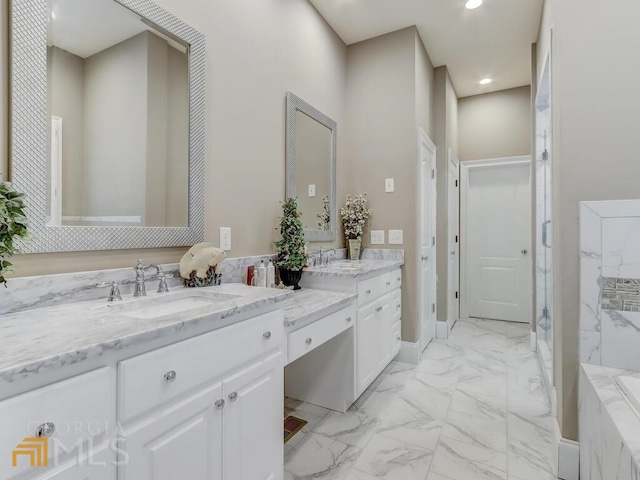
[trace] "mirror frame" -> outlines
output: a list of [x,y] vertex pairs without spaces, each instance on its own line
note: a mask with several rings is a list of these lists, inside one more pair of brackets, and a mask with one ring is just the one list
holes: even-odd
[[10,146],[11,150],[10,177],[17,190],[26,193],[29,239],[20,242],[19,248],[22,253],[85,251],[167,247],[192,245],[204,240],[205,146],[205,36],[150,0],[113,0],[152,24],[161,31],[188,44],[189,86],[189,220],[188,227],[103,226],[47,226],[47,144],[48,130],[47,107],[47,42],[48,0],[12,0],[11,5],[11,44],[10,48],[11,84]]
[[331,131],[330,188],[330,205],[331,217],[330,230],[304,229],[306,242],[324,242],[335,241],[337,233],[336,165],[337,123],[291,92],[287,92],[286,135],[286,198],[297,197],[296,180],[296,112],[302,112],[326,127]]

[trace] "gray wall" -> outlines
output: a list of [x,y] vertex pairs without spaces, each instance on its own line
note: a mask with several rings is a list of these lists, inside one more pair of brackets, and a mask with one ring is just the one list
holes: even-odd
[[448,241],[449,222],[448,215],[448,163],[448,152],[450,148],[456,155],[458,151],[458,98],[446,66],[442,66],[435,69],[435,141],[437,148],[437,243],[439,247],[437,251],[437,273],[438,277],[437,298],[437,309],[438,321],[447,321],[449,300],[448,291],[449,250]]
[[531,153],[531,109],[530,86],[516,88],[459,99],[459,157],[461,161],[528,155]]
[[[147,142],[147,36],[143,33],[85,59],[85,156],[85,180],[88,187],[86,194],[86,214],[98,216],[119,215],[145,216],[145,187]],[[114,188],[123,194],[113,195]]]
[[[383,230],[404,229],[405,264],[402,315],[402,339],[414,343],[418,338],[416,275],[417,256],[416,229],[417,127],[421,127],[433,138],[433,68],[414,27],[348,46],[347,88],[347,153],[349,173],[347,180],[348,191],[352,193],[367,193],[373,210],[369,228]],[[395,193],[384,193],[385,178],[395,178]],[[370,235],[368,230],[363,240],[365,246],[370,246]]]
[[[84,153],[84,59],[56,47],[50,47],[48,54],[48,80],[47,84],[49,101],[48,106],[48,119],[53,115],[61,117],[63,125],[62,153],[63,157],[62,168],[62,211],[64,215],[79,216],[84,215],[85,206]],[[51,132],[51,124],[47,123],[47,129]],[[48,150],[49,160],[51,153],[50,144]]]
[[594,0],[546,0],[538,44],[538,72],[542,72],[543,61],[549,47],[549,33],[553,28],[552,67],[552,87],[554,146],[554,224],[553,247],[556,260],[554,273],[555,365],[555,380],[558,391],[558,417],[563,437],[577,440],[578,423],[577,408],[579,304],[579,235],[578,202],[592,200],[635,199],[640,197],[640,166],[637,138],[640,97],[637,92],[640,81],[640,62],[636,61],[640,45],[640,31],[637,27],[637,20],[640,16],[640,2],[601,2]]
[[[207,38],[206,111],[205,235],[207,241],[218,242],[220,226],[233,228],[233,256],[255,255],[273,251],[271,232],[281,213],[280,201],[284,199],[285,97],[287,91],[294,92],[337,122],[339,127],[345,125],[346,46],[308,1],[284,2],[276,0],[239,0],[232,2],[213,2],[206,0],[156,0],[159,4],[204,34]],[[185,251],[182,247],[169,249],[89,252],[43,255],[24,255],[14,258],[15,275],[20,276],[131,266],[140,257],[149,262],[177,262]],[[346,157],[344,153],[344,136],[338,136],[338,190],[340,200],[345,197]],[[0,65],[0,79],[8,74],[6,58]],[[1,149],[0,164],[7,164],[6,150]],[[323,246],[343,245],[341,237]],[[5,22],[0,28],[4,33],[8,27]],[[6,115],[6,103],[0,115]]]

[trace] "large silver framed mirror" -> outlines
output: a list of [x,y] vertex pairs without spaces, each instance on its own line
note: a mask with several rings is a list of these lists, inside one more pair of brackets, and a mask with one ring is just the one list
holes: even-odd
[[30,238],[20,245],[24,253],[149,248],[192,245],[204,239],[205,72],[205,39],[202,34],[150,0],[13,0],[11,12],[11,180],[26,196]]
[[336,157],[337,123],[292,93],[287,92],[286,153],[286,198],[296,197],[307,242],[333,241],[336,239],[337,214],[336,209]]

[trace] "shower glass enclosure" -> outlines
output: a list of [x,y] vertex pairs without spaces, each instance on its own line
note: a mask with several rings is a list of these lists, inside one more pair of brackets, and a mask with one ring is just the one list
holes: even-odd
[[536,273],[536,309],[538,353],[545,366],[545,382],[550,397],[553,387],[553,345],[554,341],[553,316],[553,253],[551,245],[552,233],[552,166],[553,162],[552,137],[550,58],[548,54],[543,73],[541,77],[536,100],[536,230],[537,234]]

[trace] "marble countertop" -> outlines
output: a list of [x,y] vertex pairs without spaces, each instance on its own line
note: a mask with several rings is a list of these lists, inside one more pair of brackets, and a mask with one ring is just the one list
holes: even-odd
[[356,260],[354,261],[344,260],[336,261],[325,267],[311,267],[304,270],[305,275],[340,278],[349,278],[362,280],[379,275],[383,273],[393,271],[404,265],[404,260]]
[[593,387],[630,451],[636,465],[640,470],[640,417],[630,405],[621,389],[616,385],[616,378],[620,376],[632,376],[640,379],[640,372],[630,371],[582,363],[581,368]]
[[290,332],[297,330],[355,303],[357,296],[355,293],[347,293],[316,289],[304,288],[301,290],[295,291],[292,297],[284,301],[282,305],[285,312],[285,328]]
[[13,383],[45,371],[50,371],[96,358],[134,346],[139,346],[166,338],[168,343],[178,335],[183,336],[191,330],[194,335],[206,331],[211,331],[275,309],[284,301],[293,296],[292,291],[251,287],[240,284],[224,284],[217,287],[175,290],[162,296],[178,300],[195,295],[209,300],[202,301],[202,306],[152,319],[136,318],[126,311],[127,307],[136,308],[150,302],[159,295],[150,294],[144,299],[131,299],[108,305],[104,300],[83,302],[62,306],[28,311],[0,316],[0,385]]

